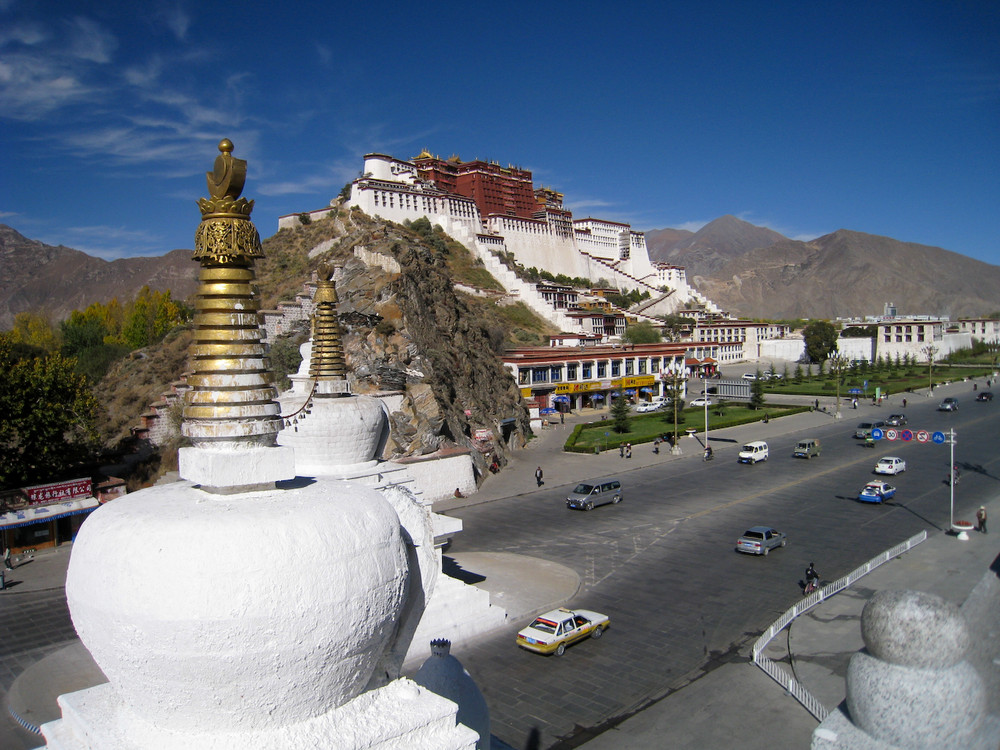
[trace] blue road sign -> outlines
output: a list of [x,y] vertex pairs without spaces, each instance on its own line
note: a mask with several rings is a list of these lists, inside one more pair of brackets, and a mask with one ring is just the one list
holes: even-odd
[[932,441],[936,444],[942,444],[946,442],[946,437],[945,433],[939,431],[935,431],[932,436]]
[[871,435],[874,440],[878,440],[883,439],[884,435],[883,430],[879,428],[872,428]]
[[908,429],[901,430],[900,437],[905,442],[913,441],[914,435],[912,431]]
[[850,394],[856,395],[862,393],[862,389],[855,387],[853,387],[848,390],[849,395]]

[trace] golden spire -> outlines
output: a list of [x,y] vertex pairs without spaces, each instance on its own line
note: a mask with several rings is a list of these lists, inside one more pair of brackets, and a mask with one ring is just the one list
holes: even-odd
[[346,362],[343,351],[337,310],[338,298],[333,277],[333,269],[325,263],[318,268],[318,284],[314,299],[315,308],[312,323],[312,345],[309,375],[318,380],[345,380],[347,375]]
[[196,233],[194,259],[200,261],[199,286],[196,297],[195,338],[190,350],[194,374],[188,377],[189,389],[183,413],[182,434],[192,439],[195,446],[224,449],[250,445],[271,446],[282,423],[260,329],[259,306],[255,288],[254,259],[263,256],[259,236],[250,218],[253,202],[240,197],[246,176],[246,161],[232,158],[233,143],[226,138],[220,142],[214,170],[207,174],[208,188],[212,198],[198,200],[203,218]]

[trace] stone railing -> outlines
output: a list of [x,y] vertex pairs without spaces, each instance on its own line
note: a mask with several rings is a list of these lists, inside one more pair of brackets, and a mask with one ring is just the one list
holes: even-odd
[[904,542],[887,550],[845,576],[811,594],[781,615],[762,635],[755,643],[752,649],[753,662],[777,682],[817,719],[823,722],[830,710],[826,708],[794,678],[784,672],[778,664],[761,653],[772,639],[798,616],[808,611],[831,596],[845,589],[886,562],[906,552],[927,539],[927,531],[923,531]]

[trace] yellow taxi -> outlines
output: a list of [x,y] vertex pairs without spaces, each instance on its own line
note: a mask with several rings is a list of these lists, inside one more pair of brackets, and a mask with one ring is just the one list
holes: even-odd
[[579,609],[575,610],[560,608],[539,616],[528,626],[518,632],[516,642],[520,647],[543,654],[554,654],[560,656],[564,654],[566,646],[588,637],[596,639],[601,637],[610,624],[608,616],[588,610]]

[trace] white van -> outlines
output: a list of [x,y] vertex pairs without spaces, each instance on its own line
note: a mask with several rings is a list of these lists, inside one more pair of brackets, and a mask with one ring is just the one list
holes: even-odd
[[738,462],[755,464],[760,461],[766,461],[769,455],[769,451],[767,443],[763,441],[754,441],[743,445],[738,455]]

